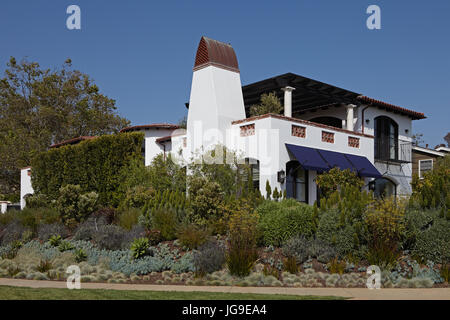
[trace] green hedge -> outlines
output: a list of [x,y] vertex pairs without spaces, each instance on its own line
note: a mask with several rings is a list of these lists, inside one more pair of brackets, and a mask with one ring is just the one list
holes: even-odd
[[292,199],[287,199],[279,202],[267,200],[256,209],[260,216],[259,225],[258,223],[259,230],[262,234],[264,244],[267,245],[281,246],[288,240],[295,236],[303,236],[308,238],[314,235],[315,228],[314,219],[314,211],[313,207],[296,201]]
[[49,150],[39,154],[32,159],[32,185],[36,193],[45,194],[51,199],[58,199],[59,187],[69,184],[80,185],[83,192],[96,191],[99,195],[99,201],[100,205],[117,206],[124,195],[119,192],[120,178],[120,169],[128,164],[132,158],[138,157],[142,159],[141,151],[144,140],[144,133],[134,132],[101,136],[95,139],[84,141],[75,145],[69,145]]

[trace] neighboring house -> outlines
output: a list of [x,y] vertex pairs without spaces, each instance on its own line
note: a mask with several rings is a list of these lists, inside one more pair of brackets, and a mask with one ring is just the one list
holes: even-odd
[[[291,73],[281,75],[243,86],[240,79],[240,72],[235,51],[229,44],[202,37],[199,44],[194,63],[190,100],[186,105],[188,109],[187,131],[170,124],[158,124],[128,127],[121,132],[138,130],[146,133],[143,151],[146,166],[159,153],[170,153],[184,164],[214,145],[221,144],[241,155],[252,168],[253,185],[265,194],[266,180],[270,183],[272,189],[285,190],[288,197],[311,204],[319,198],[315,178],[318,173],[325,172],[334,167],[352,170],[364,179],[366,186],[373,189],[376,195],[411,195],[412,163],[412,121],[426,118],[424,114],[367,97],[351,91]],[[284,115],[270,114],[253,117],[248,117],[251,105],[259,103],[261,94],[275,92],[284,105]]]
[[427,147],[413,146],[412,149],[412,173],[418,175],[421,179],[424,173],[432,170],[435,164],[437,159],[445,157],[445,155],[450,154],[450,148],[440,146],[435,149],[431,149]]
[[26,205],[25,201],[25,197],[29,194],[33,194],[34,192],[31,182],[31,167],[26,167],[21,169],[21,180],[20,201],[20,208],[23,209]]
[[150,165],[152,161],[156,156],[162,152],[165,156],[171,149],[171,141],[170,136],[180,127],[177,125],[165,123],[160,124],[156,124],[140,125],[128,127],[121,130],[120,132],[127,132],[138,131],[143,132],[145,136],[144,143],[142,150],[142,154],[144,157],[146,166]]

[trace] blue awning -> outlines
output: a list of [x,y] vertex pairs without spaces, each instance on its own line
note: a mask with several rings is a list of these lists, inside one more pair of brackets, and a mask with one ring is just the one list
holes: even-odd
[[383,176],[380,173],[376,168],[366,157],[353,155],[349,154],[345,154],[346,158],[350,161],[357,170],[357,171],[360,176],[367,177],[379,178]]
[[288,144],[285,145],[288,149],[299,162],[305,170],[312,170],[320,172],[330,170],[328,165],[317,151],[317,149],[300,146]]
[[288,149],[302,166],[306,170],[312,170],[320,172],[328,171],[332,168],[337,167],[342,170],[348,169],[364,177],[371,177],[378,178],[382,176],[372,163],[365,157],[331,151],[300,146],[288,144],[285,145]]
[[342,153],[325,150],[318,149],[318,151],[322,156],[327,163],[331,168],[336,167],[342,170],[348,169],[352,171],[356,172],[356,170],[352,164],[352,163],[347,160],[346,156]]

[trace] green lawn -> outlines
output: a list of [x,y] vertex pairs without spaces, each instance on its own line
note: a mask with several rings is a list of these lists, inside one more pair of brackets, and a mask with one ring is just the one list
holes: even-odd
[[340,297],[299,296],[292,295],[264,294],[223,293],[197,292],[139,291],[112,290],[94,289],[84,289],[78,290],[41,288],[37,289],[33,288],[4,286],[0,286],[0,300],[318,300],[345,299]]

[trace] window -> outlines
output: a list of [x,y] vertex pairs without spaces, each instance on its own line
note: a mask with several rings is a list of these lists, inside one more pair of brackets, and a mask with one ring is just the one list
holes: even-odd
[[248,166],[249,170],[248,174],[244,174],[242,179],[246,182],[248,181],[248,177],[251,177],[252,181],[253,188],[257,190],[259,190],[260,178],[260,172],[259,167],[260,165],[259,160],[254,159],[250,158],[245,158],[245,164]]
[[391,118],[383,116],[375,118],[375,158],[382,160],[398,160],[398,125]]
[[308,172],[302,168],[299,162],[294,160],[287,163],[286,166],[287,177],[286,178],[286,193],[288,198],[293,198],[299,201],[306,203],[308,198]]
[[419,160],[419,177],[422,178],[424,173],[425,173],[432,170],[433,168],[433,160],[431,159],[428,159],[424,160]]
[[393,196],[394,198],[396,195],[396,184],[395,184],[390,180],[386,178],[378,178],[371,183],[371,188],[374,192],[374,196],[377,198],[384,198]]

